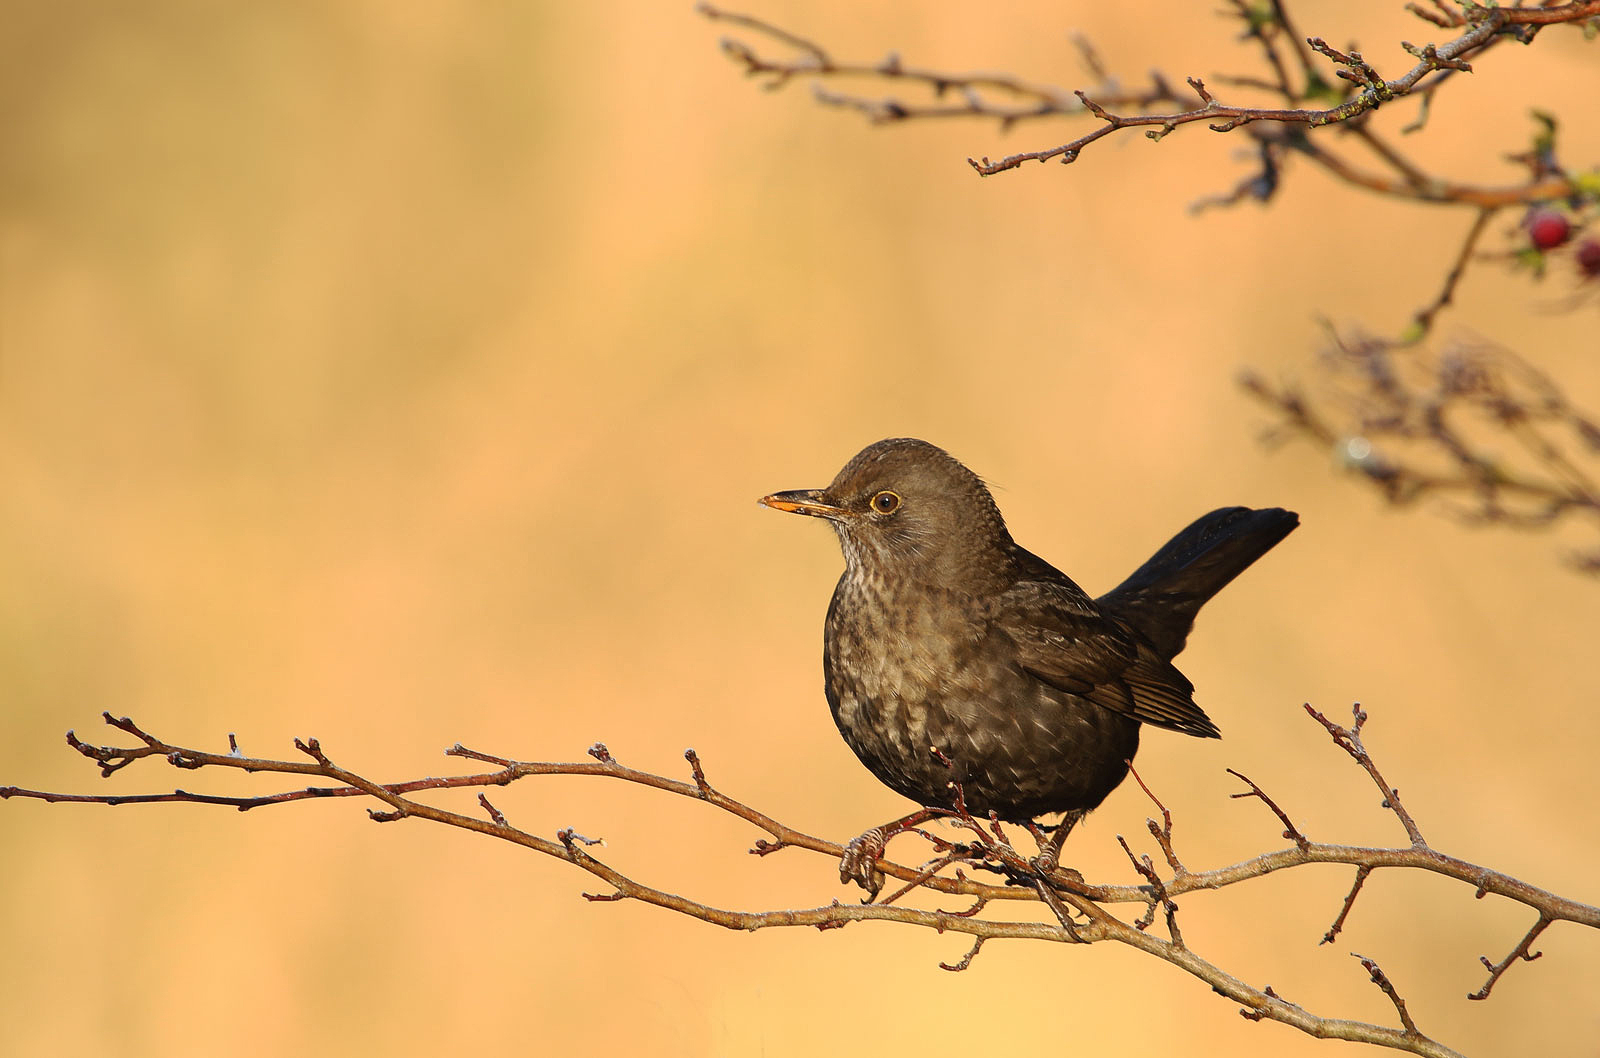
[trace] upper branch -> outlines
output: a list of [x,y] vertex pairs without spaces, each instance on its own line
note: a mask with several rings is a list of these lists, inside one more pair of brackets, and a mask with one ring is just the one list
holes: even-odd
[[[1072,93],[1005,74],[951,72],[908,66],[893,52],[877,63],[839,61],[819,43],[755,17],[720,9],[702,2],[695,9],[709,19],[744,28],[778,42],[800,54],[794,59],[767,57],[738,39],[726,37],[719,42],[724,53],[744,67],[746,75],[766,78],[765,88],[775,91],[797,77],[824,80],[863,78],[895,82],[923,89],[932,95],[935,102],[927,103],[892,97],[875,99],[816,88],[816,98],[821,103],[856,110],[877,124],[925,118],[976,117],[996,119],[1005,128],[1021,120],[1085,112],[1085,108]],[[1178,103],[1176,95],[1163,79],[1155,77],[1148,88],[1129,92],[1107,85],[1102,97],[1113,105],[1141,107]],[[1094,68],[1098,61],[1081,41],[1085,61]],[[993,94],[1016,102],[998,102]],[[946,102],[950,95],[960,96],[957,102]]]
[[[997,120],[1005,129],[1022,120],[1089,113],[1104,124],[1064,144],[991,158],[967,159],[980,175],[993,175],[1035,161],[1075,162],[1084,148],[1122,129],[1145,127],[1148,138],[1159,139],[1181,126],[1201,122],[1222,133],[1246,127],[1265,151],[1294,150],[1345,181],[1378,192],[1422,201],[1465,203],[1484,208],[1555,198],[1578,190],[1573,180],[1560,172],[1536,173],[1526,186],[1484,187],[1430,177],[1364,130],[1363,117],[1386,103],[1420,92],[1425,105],[1446,78],[1473,70],[1467,59],[1512,36],[1527,42],[1543,26],[1600,18],[1600,0],[1527,8],[1466,5],[1439,14],[1411,5],[1413,11],[1437,27],[1460,32],[1446,43],[1400,44],[1416,62],[1398,77],[1386,78],[1358,52],[1337,50],[1318,37],[1300,37],[1282,0],[1273,0],[1269,9],[1233,0],[1231,15],[1242,21],[1246,37],[1258,42],[1271,77],[1226,76],[1216,81],[1271,91],[1284,106],[1257,106],[1217,99],[1199,78],[1186,78],[1192,93],[1183,93],[1157,72],[1146,88],[1128,91],[1107,75],[1091,49],[1080,42],[1084,64],[1100,83],[1092,89],[1070,92],[1003,74],[964,74],[906,66],[895,53],[878,63],[842,62],[817,42],[750,15],[728,12],[702,2],[697,9],[710,19],[736,26],[797,52],[796,58],[774,58],[738,39],[723,38],[722,49],[751,75],[765,77],[773,90],[799,77],[815,81],[818,101],[859,111],[877,124],[933,117],[979,117]],[[1360,168],[1326,145],[1313,144],[1306,132],[1337,124],[1355,129],[1394,174]],[[930,103],[893,96],[878,98],[823,89],[822,81],[875,79],[919,87],[933,95]],[[1244,192],[1205,203],[1233,201],[1247,193],[1266,198],[1276,180],[1249,182]],[[1291,47],[1293,63],[1285,62],[1279,47],[1285,39]]]

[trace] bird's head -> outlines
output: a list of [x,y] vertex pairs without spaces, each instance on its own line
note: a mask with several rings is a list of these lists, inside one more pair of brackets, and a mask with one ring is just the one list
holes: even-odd
[[784,491],[763,497],[759,502],[776,510],[825,518],[837,532],[850,570],[896,568],[915,570],[919,576],[944,578],[954,585],[968,585],[977,575],[1008,570],[1013,543],[990,493],[978,476],[938,447],[917,439],[899,438],[876,442],[852,458],[825,489]]

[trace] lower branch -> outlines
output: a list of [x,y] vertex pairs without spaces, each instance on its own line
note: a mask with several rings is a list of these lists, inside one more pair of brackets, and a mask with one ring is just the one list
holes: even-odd
[[[493,837],[570,863],[603,882],[609,891],[583,895],[593,901],[636,900],[730,929],[751,930],[798,926],[832,929],[856,922],[881,921],[970,936],[972,947],[946,970],[966,970],[990,939],[1015,939],[1091,945],[1105,940],[1128,945],[1179,968],[1235,1002],[1247,1019],[1277,1021],[1319,1038],[1337,1038],[1441,1058],[1459,1053],[1421,1032],[1395,985],[1373,960],[1358,956],[1373,982],[1394,1005],[1401,1025],[1393,1027],[1314,1014],[1266,987],[1255,988],[1187,946],[1178,923],[1178,895],[1237,884],[1278,871],[1322,862],[1356,866],[1356,881],[1323,941],[1336,937],[1368,878],[1381,868],[1426,870],[1470,884],[1479,897],[1496,894],[1535,910],[1536,924],[1498,964],[1482,959],[1490,977],[1472,999],[1484,999],[1512,965],[1541,957],[1531,945],[1558,920],[1600,929],[1600,909],[1556,895],[1501,873],[1432,850],[1374,764],[1360,737],[1366,714],[1356,707],[1354,726],[1342,728],[1308,706],[1307,710],[1383,791],[1385,806],[1408,832],[1409,846],[1386,848],[1334,845],[1311,840],[1276,801],[1243,775],[1247,796],[1263,801],[1295,844],[1220,868],[1191,872],[1174,849],[1172,815],[1139,779],[1163,819],[1147,821],[1169,873],[1124,843],[1139,881],[1124,885],[1087,884],[1073,871],[1055,870],[1052,856],[1028,856],[1013,846],[1004,827],[972,818],[961,804],[946,814],[973,839],[958,845],[934,837],[937,858],[918,868],[879,860],[878,869],[906,884],[883,902],[754,911],[728,909],[656,888],[616,870],[589,851],[601,843],[564,827],[549,839],[519,828],[480,791],[481,815],[456,812],[415,799],[423,791],[500,786],[537,775],[591,775],[626,781],[702,802],[751,823],[767,835],[750,851],[763,856],[787,847],[803,848],[836,860],[846,848],[793,829],[715,789],[695,751],[685,752],[691,776],[685,781],[626,767],[601,743],[589,748],[590,762],[526,762],[454,746],[448,754],[492,765],[494,771],[382,784],[334,763],[316,739],[296,740],[300,761],[245,757],[230,736],[229,753],[216,753],[170,744],[144,731],[130,719],[103,715],[108,725],[138,740],[132,747],[93,746],[68,733],[68,744],[108,776],[139,760],[156,757],[181,770],[220,769],[319,777],[339,785],[301,788],[264,796],[238,797],[178,790],[161,794],[75,795],[0,786],[0,797],[114,805],[187,802],[226,805],[241,810],[329,797],[366,796],[382,804],[368,813],[377,822],[422,819]],[[1046,913],[1036,922],[984,917],[992,901],[1036,901]],[[915,889],[970,898],[965,910],[909,907],[896,901]],[[1145,905],[1146,914],[1131,922],[1108,910],[1121,902]],[[977,881],[965,869],[1002,874],[1003,885]],[[1150,931],[1158,912],[1164,913],[1165,939]],[[1039,827],[1029,826],[1034,839],[1049,844]]]

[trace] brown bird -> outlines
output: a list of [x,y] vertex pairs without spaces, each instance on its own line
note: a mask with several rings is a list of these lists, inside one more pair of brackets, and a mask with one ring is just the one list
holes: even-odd
[[938,447],[916,439],[889,439],[871,445],[849,461],[826,489],[777,492],[759,501],[773,509],[824,518],[837,532],[847,564],[828,609],[824,638],[825,691],[835,722],[848,745],[879,780],[924,808],[853,840],[841,864],[841,881],[857,881],[873,898],[883,881],[876,864],[889,838],[953,807],[957,783],[970,813],[1021,822],[1049,812],[1065,814],[1043,855],[1051,866],[1071,827],[1103,801],[1127,776],[1143,723],[1215,739],[1221,733],[1193,699],[1193,685],[1170,662],[1184,647],[1198,610],[1207,600],[1297,526],[1298,516],[1283,509],[1222,508],[1205,515],[1176,535],[1118,587],[1094,600],[1070,578],[1014,542],[988,490],[978,476]]

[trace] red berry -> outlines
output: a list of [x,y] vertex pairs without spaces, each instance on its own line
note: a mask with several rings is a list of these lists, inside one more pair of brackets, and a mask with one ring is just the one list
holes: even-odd
[[1526,218],[1525,223],[1532,245],[1540,251],[1547,251],[1558,247],[1567,241],[1571,231],[1570,225],[1567,219],[1562,213],[1549,209],[1540,208],[1531,211]]
[[1600,276],[1600,239],[1594,238],[1588,238],[1579,243],[1575,251],[1575,259],[1580,271],[1585,278],[1592,279]]

